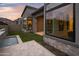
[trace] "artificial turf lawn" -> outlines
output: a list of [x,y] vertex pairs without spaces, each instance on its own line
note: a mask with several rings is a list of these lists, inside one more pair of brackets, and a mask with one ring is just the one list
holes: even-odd
[[43,41],[43,36],[38,35],[30,32],[29,33],[19,32],[9,32],[9,35],[19,35],[21,38],[23,42],[25,42],[29,41],[34,40],[40,43],[41,42]]

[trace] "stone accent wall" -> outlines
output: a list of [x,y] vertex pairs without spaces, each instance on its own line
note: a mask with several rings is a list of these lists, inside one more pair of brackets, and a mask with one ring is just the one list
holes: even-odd
[[44,37],[44,41],[48,44],[58,49],[63,52],[67,53],[69,55],[74,56],[78,56],[79,54],[79,48],[72,45],[66,44],[55,39],[60,39],[58,38],[53,37],[53,38]]

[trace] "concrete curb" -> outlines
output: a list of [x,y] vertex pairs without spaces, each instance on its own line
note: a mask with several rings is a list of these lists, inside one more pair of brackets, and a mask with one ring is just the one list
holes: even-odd
[[19,35],[16,35],[17,40],[18,38],[18,42],[19,44],[23,43]]

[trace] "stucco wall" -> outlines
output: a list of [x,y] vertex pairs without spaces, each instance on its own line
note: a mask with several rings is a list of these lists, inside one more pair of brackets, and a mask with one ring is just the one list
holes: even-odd
[[33,17],[33,26],[32,24],[33,28],[33,32],[36,32],[37,28],[36,30],[37,25],[36,27],[36,22],[37,22],[35,17]]

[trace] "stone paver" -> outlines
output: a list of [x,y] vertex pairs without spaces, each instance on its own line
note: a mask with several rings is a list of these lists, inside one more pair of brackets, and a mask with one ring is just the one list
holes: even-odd
[[6,47],[2,48],[0,48],[0,55],[1,55],[8,56],[6,55],[11,56],[54,56],[56,55],[52,53],[42,46],[35,41],[33,41],[35,40],[24,43],[19,44]]

